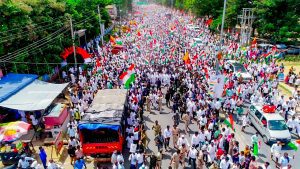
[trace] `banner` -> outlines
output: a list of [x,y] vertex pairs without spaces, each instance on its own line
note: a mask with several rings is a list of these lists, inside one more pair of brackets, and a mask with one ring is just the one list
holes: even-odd
[[279,73],[278,76],[278,80],[282,82],[283,80],[284,82],[284,73]]
[[57,154],[59,154],[59,153],[61,150],[63,146],[63,139],[62,132],[60,131],[57,136],[54,142],[55,149]]

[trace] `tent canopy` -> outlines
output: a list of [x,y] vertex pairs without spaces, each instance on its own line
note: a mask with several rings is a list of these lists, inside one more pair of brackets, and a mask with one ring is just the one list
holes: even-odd
[[38,78],[38,76],[33,74],[19,74],[9,73],[0,80],[0,102],[4,101],[5,100],[14,94],[18,92],[18,91],[26,86]]
[[6,108],[18,110],[28,111],[43,110],[47,108],[54,100],[68,85],[68,83],[60,84],[54,84],[45,82],[38,80],[36,80],[31,83],[18,92],[13,95],[4,101],[0,103],[0,106]]

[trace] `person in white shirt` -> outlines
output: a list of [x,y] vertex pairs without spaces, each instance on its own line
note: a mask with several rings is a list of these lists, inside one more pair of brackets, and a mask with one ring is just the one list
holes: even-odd
[[194,145],[196,149],[199,147],[200,140],[199,133],[196,131],[192,137],[191,140],[191,145]]
[[245,129],[249,123],[249,115],[248,117],[249,113],[247,112],[242,118],[242,130],[240,131],[244,132],[245,130]]
[[220,169],[230,169],[231,165],[228,157],[225,157],[225,159],[222,159],[220,163]]
[[50,159],[48,165],[47,164],[47,169],[57,169],[62,168],[60,166],[53,161],[53,159]]
[[38,128],[38,121],[32,113],[30,116],[30,118],[34,129],[37,130]]
[[261,169],[272,169],[272,168],[269,162],[265,162],[261,167],[263,168]]
[[165,140],[164,144],[166,145],[164,145],[166,150],[168,149],[166,148],[170,148],[169,145],[170,139],[172,135],[172,131],[171,133],[170,127],[168,124],[166,130],[165,128],[163,135]]
[[272,160],[275,155],[276,160],[275,161],[277,165],[278,163],[278,161],[280,157],[282,147],[280,141],[278,141],[278,142],[273,144],[271,147],[271,158]]
[[288,127],[290,132],[291,132],[296,128],[297,124],[296,119],[295,121],[295,116],[292,116],[292,118],[289,118],[286,124]]
[[130,166],[130,168],[136,168],[137,162],[137,158],[135,153],[131,153],[129,156]]
[[210,146],[209,144],[207,149],[208,155],[208,160],[209,162],[213,162],[215,160],[216,156],[217,148],[214,143],[215,142],[211,142]]
[[221,108],[221,105],[222,107],[220,100],[219,102],[219,98],[217,98],[214,106],[215,106],[215,109],[217,117],[219,117],[219,112]]
[[178,139],[177,144],[178,148],[181,148],[184,143],[188,148],[190,146],[187,139],[186,139],[184,135],[180,135],[182,136]]
[[286,167],[287,167],[290,162],[292,158],[288,156],[288,154],[286,151],[283,156],[280,157],[279,163],[281,168]]
[[211,129],[206,129],[208,130],[205,130],[204,134],[207,141],[210,141],[212,136],[212,134]]
[[138,167],[139,168],[143,165],[144,161],[144,154],[142,152],[138,152],[136,155],[136,156]]
[[191,165],[191,168],[195,168],[196,166],[196,159],[198,151],[195,147],[195,145],[192,145],[192,146],[188,152],[189,161],[189,165]]

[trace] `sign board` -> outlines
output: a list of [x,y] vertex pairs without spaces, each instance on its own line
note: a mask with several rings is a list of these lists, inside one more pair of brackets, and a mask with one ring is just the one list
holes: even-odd
[[280,81],[284,81],[284,73],[279,73],[278,76],[278,80]]
[[63,136],[62,131],[60,131],[57,136],[54,142],[55,149],[57,154],[59,154],[59,153],[61,150],[63,146]]

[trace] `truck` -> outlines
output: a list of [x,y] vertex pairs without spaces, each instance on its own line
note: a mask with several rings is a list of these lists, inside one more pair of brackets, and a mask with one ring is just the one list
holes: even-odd
[[82,145],[82,150],[85,155],[93,157],[95,161],[100,161],[102,162],[110,160],[111,154],[115,151],[122,152],[125,138],[124,134],[125,126],[125,116],[127,109],[127,89],[105,89],[99,91],[96,95],[92,103],[86,112],[83,116],[78,126],[78,132],[80,141]]

